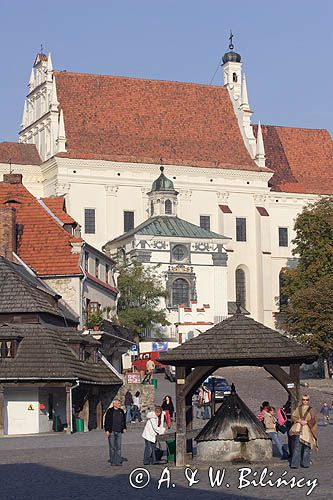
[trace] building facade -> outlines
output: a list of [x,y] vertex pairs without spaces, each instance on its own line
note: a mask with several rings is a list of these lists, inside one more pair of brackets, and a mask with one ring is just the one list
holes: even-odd
[[[50,56],[37,55],[31,75],[19,139],[21,146],[36,146],[41,157],[41,165],[13,165],[13,170],[23,173],[23,182],[38,197],[65,196],[68,213],[81,225],[85,241],[99,249],[108,242],[131,230],[145,221],[150,213],[149,191],[161,163],[167,167],[167,174],[177,187],[177,216],[189,222],[230,238],[223,244],[228,256],[227,296],[229,301],[235,301],[237,295],[242,297],[242,304],[255,319],[269,326],[274,326],[274,314],[278,311],[282,267],[295,265],[292,247],[294,221],[305,205],[323,195],[333,193],[333,164],[332,141],[328,131],[285,127],[251,125],[252,112],[240,56],[231,44],[223,59],[224,86],[214,86],[54,71]],[[199,305],[213,303],[212,291],[208,286],[198,298]],[[2,160],[1,171],[8,172],[8,164]],[[207,266],[207,282],[211,272]]]

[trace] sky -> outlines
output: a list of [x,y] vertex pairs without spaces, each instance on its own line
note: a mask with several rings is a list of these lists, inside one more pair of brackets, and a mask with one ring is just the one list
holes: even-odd
[[333,44],[333,2],[329,0],[133,0],[29,0],[0,0],[0,141],[17,141],[29,76],[34,59],[42,43],[45,53],[51,52],[54,69],[89,73],[119,75],[142,78],[192,82],[209,84],[215,74],[213,84],[222,85],[222,72],[218,65],[227,48],[230,28],[233,32],[235,49],[241,54],[247,81],[250,104],[254,112],[253,121],[268,124],[314,128],[326,128],[333,132],[333,66],[331,60]]

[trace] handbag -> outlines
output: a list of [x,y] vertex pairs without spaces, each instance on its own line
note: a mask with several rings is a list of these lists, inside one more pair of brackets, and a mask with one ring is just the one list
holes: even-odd
[[286,425],[281,425],[277,423],[276,426],[276,430],[281,433],[284,434],[287,432],[287,429]]

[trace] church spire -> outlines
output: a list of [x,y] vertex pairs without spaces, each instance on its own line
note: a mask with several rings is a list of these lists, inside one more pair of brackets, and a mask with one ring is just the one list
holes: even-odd
[[53,64],[52,65],[51,53],[48,54],[47,65],[47,80],[48,82],[52,82]]
[[58,136],[58,152],[62,152],[66,151],[66,138],[65,131],[64,118],[63,111],[61,108],[59,116]]
[[57,92],[56,85],[55,76],[53,76],[52,85],[51,105],[51,111],[58,111],[58,105]]
[[250,109],[248,98],[247,88],[246,79],[245,73],[243,73],[242,84],[242,92],[241,101],[241,105],[243,109]]
[[265,152],[263,139],[261,125],[259,120],[258,124],[257,137],[256,151],[256,155],[255,159],[258,166],[261,167],[265,167]]

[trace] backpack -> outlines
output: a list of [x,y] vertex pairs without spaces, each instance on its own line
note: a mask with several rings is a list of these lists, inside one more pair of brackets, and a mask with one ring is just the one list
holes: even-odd
[[283,408],[279,408],[277,414],[277,422],[279,426],[284,426],[286,424],[287,420],[286,414],[284,409]]

